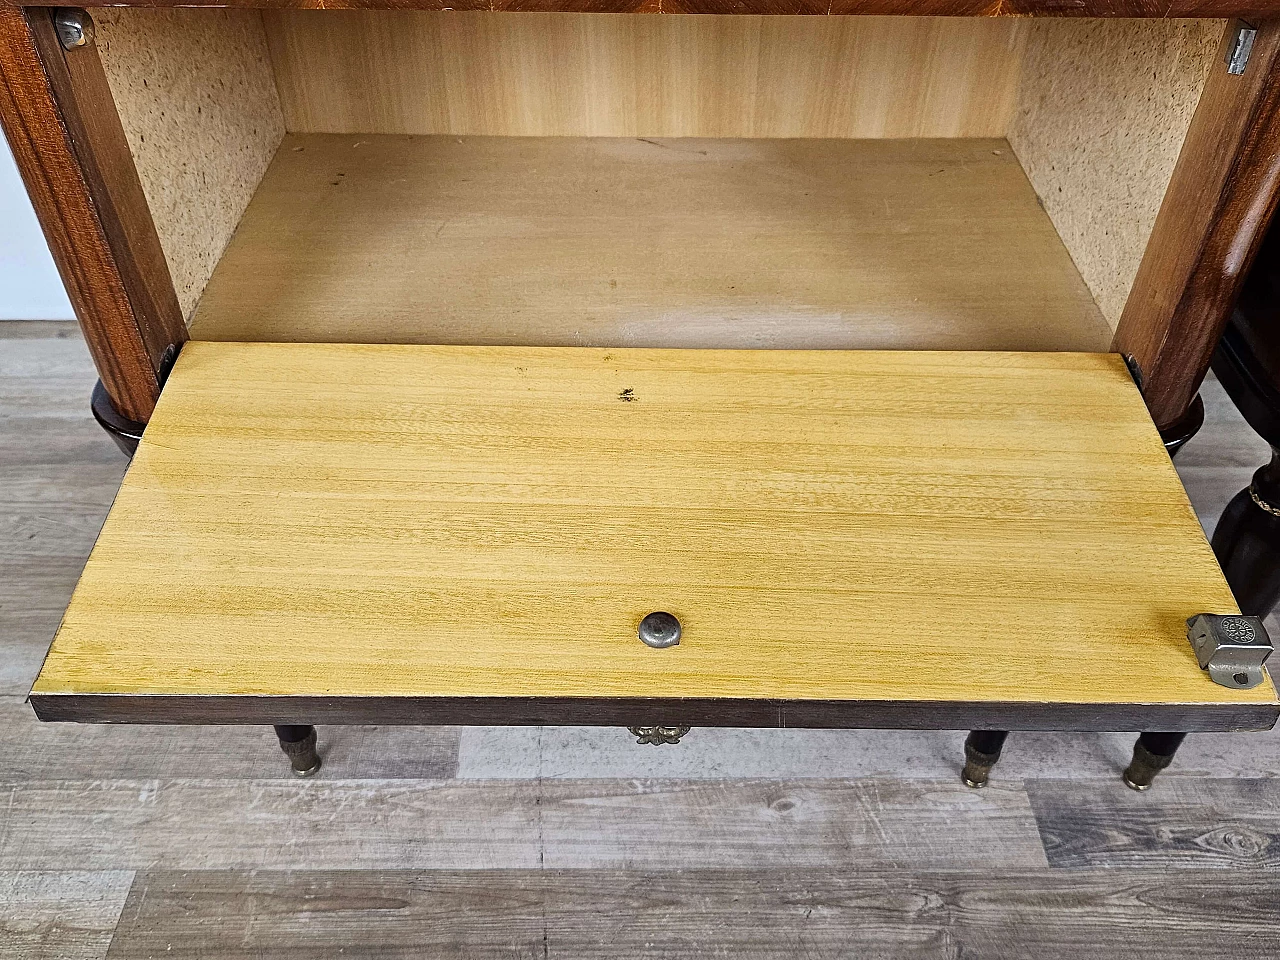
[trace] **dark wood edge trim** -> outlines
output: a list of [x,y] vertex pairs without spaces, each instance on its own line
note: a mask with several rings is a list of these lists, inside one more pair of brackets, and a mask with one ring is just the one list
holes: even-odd
[[[239,0],[137,0],[117,4],[107,0],[95,0],[80,6],[93,7],[120,6],[155,8],[328,9],[349,9],[441,11],[628,13],[665,14],[825,15],[888,15],[977,17],[1202,18],[1240,17],[1262,19],[1280,14],[1280,4],[1259,0],[455,0]],[[0,6],[16,5],[16,0],[0,0]]]
[[655,724],[728,727],[850,729],[974,729],[1112,731],[1153,729],[1190,732],[1268,730],[1280,716],[1280,704],[1059,704],[1037,703],[771,701],[727,699],[564,698],[489,698],[129,695],[119,694],[52,694],[32,692],[29,700],[40,720],[115,723],[260,724],[591,725],[621,726]]
[[15,159],[103,383],[121,414],[139,423],[148,420],[159,393],[158,367],[168,348],[185,340],[185,327],[169,272],[95,45],[65,51],[58,40],[49,9],[0,7],[0,116]]

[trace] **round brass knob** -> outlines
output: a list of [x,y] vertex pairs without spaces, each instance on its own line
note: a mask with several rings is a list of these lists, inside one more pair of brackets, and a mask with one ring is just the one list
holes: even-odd
[[640,623],[638,633],[640,641],[653,648],[667,648],[678,644],[681,636],[681,626],[679,620],[668,612],[653,612],[644,617]]

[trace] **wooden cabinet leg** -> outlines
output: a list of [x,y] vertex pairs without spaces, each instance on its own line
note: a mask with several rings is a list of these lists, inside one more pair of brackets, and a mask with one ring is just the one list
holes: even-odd
[[1178,422],[1167,428],[1160,430],[1160,435],[1170,456],[1174,458],[1179,451],[1202,427],[1204,419],[1204,408],[1201,396],[1197,394],[1193,399],[1185,414]]
[[317,749],[317,735],[314,726],[306,725],[275,725],[274,728],[282,750],[289,758],[293,773],[299,777],[311,777],[320,770],[321,762]]
[[158,397],[166,354],[187,340],[184,317],[96,44],[91,40],[68,50],[60,42],[52,8],[0,6],[0,121],[94,361],[115,409],[130,420],[148,421]]
[[1171,764],[1175,753],[1185,738],[1185,733],[1161,732],[1143,732],[1139,737],[1134,748],[1133,759],[1122,775],[1126,785],[1137,791],[1145,791],[1150,787],[1156,775]]
[[91,397],[91,411],[96,421],[107,433],[125,455],[131,459],[135,453],[145,425],[129,419],[120,414],[114,405],[101,380],[95,384]]
[[990,771],[999,759],[1008,731],[977,730],[970,733],[965,742],[965,752],[966,762],[962,775],[963,783],[972,788],[981,788],[987,785]]
[[1280,19],[1261,21],[1245,75],[1230,74],[1220,56],[1210,70],[1116,331],[1113,350],[1130,358],[1154,422],[1163,432],[1184,420],[1231,313],[1280,195],[1280,177],[1276,177],[1276,143],[1280,141]]
[[1212,539],[1213,549],[1242,612],[1248,616],[1266,617],[1280,600],[1280,451],[1274,449],[1271,462],[1256,472],[1250,485],[1232,499],[1221,516]]

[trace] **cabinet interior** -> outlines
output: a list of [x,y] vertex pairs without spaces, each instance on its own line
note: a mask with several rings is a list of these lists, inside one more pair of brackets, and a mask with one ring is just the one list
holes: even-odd
[[1107,350],[1223,31],[1222,21],[707,16],[356,11],[103,10],[95,12],[101,55],[193,336],[203,339],[677,346]]

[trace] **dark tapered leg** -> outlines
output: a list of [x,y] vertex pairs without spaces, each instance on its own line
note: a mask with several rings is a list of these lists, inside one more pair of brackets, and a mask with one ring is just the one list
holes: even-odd
[[1201,397],[1197,394],[1192,401],[1182,419],[1172,426],[1160,431],[1161,437],[1170,456],[1175,457],[1178,452],[1202,427],[1204,419],[1204,405]]
[[1145,732],[1140,735],[1135,745],[1133,759],[1123,774],[1124,783],[1134,790],[1143,791],[1149,788],[1158,773],[1170,765],[1176,752],[1186,735],[1185,733],[1171,733]]
[[966,761],[962,776],[964,783],[971,788],[981,788],[987,785],[991,769],[999,759],[1004,743],[1008,735],[1008,731],[972,731],[967,738],[965,744],[965,755]]
[[293,772],[298,777],[310,777],[320,770],[321,762],[317,750],[317,735],[314,726],[304,725],[276,725],[274,728],[282,749],[289,758]]
[[95,419],[127,457],[132,458],[140,441],[145,425],[128,419],[117,411],[100,379],[92,390],[91,401],[91,410]]
[[1280,452],[1274,449],[1271,462],[1256,472],[1250,485],[1235,496],[1222,514],[1212,540],[1213,549],[1243,613],[1250,616],[1266,617],[1280,600]]

